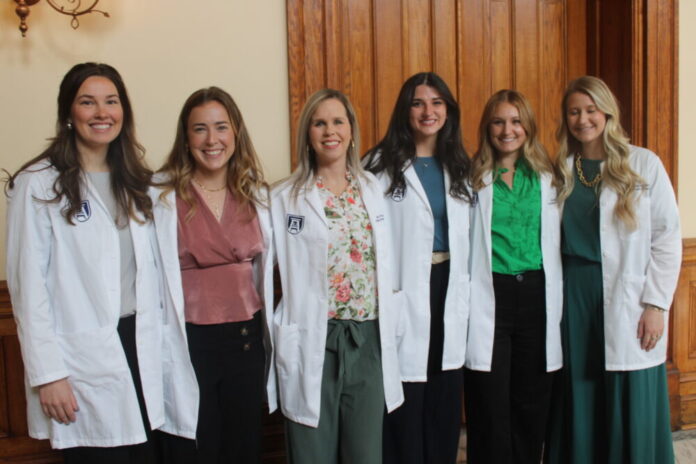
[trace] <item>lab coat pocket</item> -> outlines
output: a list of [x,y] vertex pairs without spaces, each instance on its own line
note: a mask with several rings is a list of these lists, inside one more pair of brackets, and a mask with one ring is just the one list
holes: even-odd
[[63,351],[66,365],[70,373],[71,383],[84,382],[91,385],[108,383],[119,381],[128,370],[126,359],[117,329],[113,326],[108,326],[81,332],[65,333],[59,335],[59,343]]
[[398,345],[406,331],[407,319],[406,297],[403,291],[399,290],[394,292],[393,297],[393,314],[395,314],[396,322],[396,340]]
[[297,324],[290,324],[288,325],[276,325],[274,328],[276,365],[279,376],[284,377],[291,376],[299,362],[300,350],[300,343],[299,328]]
[[628,331],[628,335],[635,337],[636,330],[644,309],[641,303],[641,298],[645,284],[646,277],[643,274],[638,276],[626,276],[622,278],[623,294],[623,313],[628,323],[627,327]]
[[76,424],[69,426],[82,430],[79,436],[92,437],[112,436],[114,430],[129,430],[135,433],[142,430],[142,421],[133,382],[118,333],[115,327],[108,326],[93,330],[59,335],[59,343],[64,355],[64,361],[70,374],[68,379],[72,387],[79,409]]

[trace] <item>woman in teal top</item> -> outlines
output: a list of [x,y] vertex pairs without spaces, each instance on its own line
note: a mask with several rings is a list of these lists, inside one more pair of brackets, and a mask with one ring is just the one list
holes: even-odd
[[570,83],[562,101],[563,122],[559,132],[559,203],[563,201],[562,242],[565,302],[562,328],[564,365],[555,382],[546,452],[546,462],[569,464],[619,463],[652,464],[674,463],[671,435],[665,364],[667,341],[667,312],[671,304],[680,269],[681,247],[678,210],[670,181],[658,157],[648,150],[630,145],[621,124],[617,100],[604,82],[594,77],[584,76]]
[[561,311],[560,251],[559,212],[553,185],[552,164],[536,136],[536,126],[530,105],[521,93],[511,90],[502,90],[491,96],[484,110],[479,127],[479,148],[473,160],[472,186],[478,197],[472,223],[471,249],[472,275],[471,305],[465,376],[468,447],[468,463],[540,463],[551,389],[551,372],[561,367],[559,323]]

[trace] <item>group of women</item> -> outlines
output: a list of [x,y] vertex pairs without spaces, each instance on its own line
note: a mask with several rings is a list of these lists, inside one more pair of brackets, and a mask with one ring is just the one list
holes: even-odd
[[[665,463],[673,461],[665,374],[666,322],[679,271],[681,251],[678,211],[670,182],[656,154],[628,144],[615,98],[601,79],[585,76],[570,82],[563,99],[558,155],[553,163],[539,141],[533,111],[521,92],[501,89],[488,100],[480,120],[478,148],[471,161],[462,144],[459,106],[445,82],[434,73],[418,73],[403,83],[385,137],[361,159],[359,127],[354,109],[344,93],[326,88],[311,95],[302,110],[296,136],[297,168],[289,178],[269,188],[240,111],[228,93],[214,86],[194,92],[183,105],[169,157],[156,175],[145,166],[126,89],[118,72],[107,64],[83,63],[68,71],[59,89],[56,135],[45,150],[8,179],[7,273],[24,361],[30,434],[63,450],[66,463],[259,463],[263,406],[273,411],[279,403],[286,420],[288,458],[291,463],[358,463],[455,464],[465,395],[468,463],[607,463]],[[282,298],[274,305],[274,264],[278,269]]]

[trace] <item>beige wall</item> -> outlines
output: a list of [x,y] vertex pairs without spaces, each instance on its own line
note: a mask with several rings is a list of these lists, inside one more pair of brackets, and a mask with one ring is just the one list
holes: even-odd
[[696,164],[696,143],[693,138],[696,133],[696,80],[696,27],[696,0],[681,0],[679,4],[679,134],[679,177],[678,184],[679,192],[678,196],[682,222],[682,236],[691,238],[696,237]]
[[[38,154],[54,131],[57,92],[60,79],[73,64],[85,61],[106,62],[116,67],[123,76],[133,103],[139,138],[147,150],[147,162],[154,168],[159,167],[172,143],[177,116],[183,102],[192,91],[205,86],[217,85],[230,92],[240,107],[269,180],[275,181],[290,173],[285,1],[279,0],[209,0],[205,2],[193,2],[189,0],[102,0],[98,6],[110,13],[110,19],[94,14],[81,17],[81,27],[74,31],[70,28],[70,18],[56,13],[44,1],[32,7],[28,22],[29,30],[26,38],[21,38],[12,0],[0,1],[0,167],[13,171],[24,161]],[[0,279],[5,279],[5,201],[0,200]]]

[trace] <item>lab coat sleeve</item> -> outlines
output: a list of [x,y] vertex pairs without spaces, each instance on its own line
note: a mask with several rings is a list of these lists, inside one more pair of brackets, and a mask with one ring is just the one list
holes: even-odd
[[50,188],[43,186],[41,173],[22,173],[15,179],[15,186],[8,195],[7,230],[7,277],[26,375],[30,386],[34,387],[67,377],[69,373],[64,363],[62,352],[56,337],[53,310],[47,284],[47,279],[53,231],[49,214],[49,204],[36,199],[46,197]]
[[652,175],[644,179],[648,184],[650,197],[651,239],[650,255],[645,284],[641,300],[644,305],[653,305],[666,310],[670,308],[677,283],[680,269],[682,249],[680,227],[679,214],[674,192],[666,172],[659,159],[653,155],[650,160],[651,167],[648,171]]

